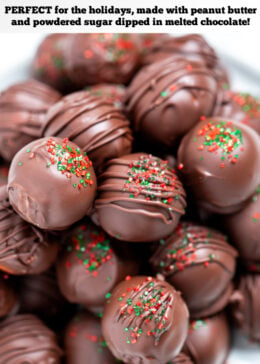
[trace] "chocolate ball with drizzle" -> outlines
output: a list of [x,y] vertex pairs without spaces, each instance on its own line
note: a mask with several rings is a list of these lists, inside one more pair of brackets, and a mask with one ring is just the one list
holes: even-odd
[[92,205],[96,191],[96,179],[92,164],[86,154],[76,145],[66,139],[54,138],[42,138],[31,143],[26,146],[17,153],[11,164],[8,179],[8,190],[10,202],[13,207],[22,218],[42,229],[55,230],[62,230],[79,220],[85,215],[90,213],[92,209]]
[[231,282],[235,272],[237,252],[232,246],[228,244],[225,236],[216,231],[196,224],[183,222],[177,228],[172,235],[165,239],[154,253],[150,261],[152,267],[155,272],[163,274],[170,283],[183,294],[184,299],[190,311],[191,317],[204,317],[220,311],[228,304],[232,291],[232,286]]
[[115,239],[111,239],[101,228],[97,227],[89,221],[83,221],[66,233],[64,240],[65,245],[64,250],[56,263],[58,283],[62,293],[71,303],[79,303],[87,308],[91,311],[101,311],[105,303],[106,297],[116,284],[122,280],[128,275],[138,274],[140,264],[137,259],[131,259],[131,257],[120,250],[120,246],[116,246]]
[[88,357],[91,361],[91,364],[115,364],[119,362],[110,352],[102,335],[101,328],[101,322],[99,318],[93,316],[86,312],[82,311],[73,318],[65,330],[64,346],[66,357],[66,364],[80,364],[85,363]]
[[136,276],[131,278],[129,277],[118,285],[113,291],[106,305],[102,320],[102,332],[109,348],[116,357],[126,363],[155,364],[166,363],[179,354],[186,338],[188,330],[188,311],[186,306],[179,293],[171,286],[166,282],[158,278],[142,276]]
[[207,210],[221,214],[234,212],[242,208],[253,194],[260,180],[260,148],[259,137],[256,132],[247,126],[230,120],[219,118],[209,118],[198,123],[183,139],[178,151],[178,166],[183,181],[197,203],[202,206]]
[[55,261],[58,253],[59,247],[56,239],[45,232],[40,231],[35,227],[23,220],[13,209],[9,201],[6,185],[0,188],[0,269],[8,273],[16,275],[37,274],[47,270]]
[[46,117],[42,133],[46,136],[54,136],[62,138],[67,137],[86,152],[93,163],[94,168],[96,172],[102,171],[106,160],[112,159],[131,152],[133,138],[129,122],[121,110],[114,105],[114,102],[105,97],[93,95],[88,91],[80,91],[64,97],[50,109]]
[[159,143],[168,148],[172,147],[177,144],[180,138],[192,128],[200,119],[202,115],[210,115],[213,109],[220,90],[219,81],[215,73],[202,63],[186,60],[188,59],[172,56],[143,68],[138,73],[133,80],[127,90],[126,107],[133,122],[133,127],[135,131],[141,134],[143,138],[151,142]]
[[120,84],[109,84],[104,83],[86,87],[85,90],[91,94],[92,96],[96,96],[105,98],[107,101],[112,102],[117,109],[124,109],[124,103],[126,95],[126,87]]
[[138,66],[140,54],[134,34],[125,34],[107,33],[91,34],[72,34],[67,45],[66,62],[69,77],[75,86],[79,88],[100,83],[120,83],[125,84],[130,80]]
[[180,218],[185,212],[186,203],[185,199],[186,195],[181,183],[174,171],[168,166],[168,162],[147,154],[136,153],[127,155],[117,159],[110,160],[107,164],[107,168],[104,173],[100,175],[100,182],[98,190],[98,196],[95,202],[95,207],[99,223],[106,232],[120,240],[132,242],[151,242],[164,237],[172,232],[177,225]]
[[52,104],[56,103],[61,98],[60,94],[50,87],[38,81],[32,80],[28,80],[17,84],[16,84],[8,88],[0,94],[0,111],[1,115],[0,122],[0,153],[6,161],[11,161],[14,156],[22,147],[36,139],[41,137],[41,130],[46,113]]

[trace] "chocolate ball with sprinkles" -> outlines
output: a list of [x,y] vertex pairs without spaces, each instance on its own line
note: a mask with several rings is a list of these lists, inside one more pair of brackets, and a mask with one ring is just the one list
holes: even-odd
[[181,292],[190,312],[192,318],[203,317],[213,314],[222,310],[228,303],[233,290],[232,279],[235,273],[237,252],[232,246],[228,244],[226,237],[217,231],[193,223],[183,222],[177,228],[172,235],[163,240],[151,258],[150,262],[154,272],[162,274],[166,279],[170,283]]
[[247,93],[235,92],[228,90],[222,94],[222,98],[217,103],[213,112],[213,115],[234,120],[235,121],[240,122],[249,126],[255,130],[260,135],[260,100]]
[[178,152],[178,168],[181,174],[182,180],[196,202],[207,210],[212,212],[224,214],[234,212],[242,208],[249,198],[253,195],[260,180],[260,148],[259,137],[256,132],[247,126],[227,119],[217,118],[209,118],[199,122],[182,140]]
[[230,331],[227,318],[225,313],[220,313],[220,314],[207,318],[190,321],[190,323],[188,335],[183,350],[186,353],[191,357],[195,364],[221,364],[225,363],[228,355],[231,343]]
[[157,364],[168,362],[179,354],[187,336],[189,315],[186,305],[177,291],[165,281],[160,278],[155,278],[147,276],[136,276],[134,277],[128,277],[113,290],[111,296],[107,302],[102,319],[102,332],[109,348],[112,352],[114,356],[126,363],[135,363],[146,364],[150,363]]
[[239,252],[241,262],[249,271],[254,272],[260,272],[260,184],[255,193],[248,203],[243,209],[238,212],[234,214],[222,216],[222,222],[232,242]]
[[66,364],[81,364],[86,362],[88,357],[92,364],[115,364],[119,362],[112,354],[109,350],[101,332],[101,324],[100,319],[86,312],[81,311],[73,318],[65,330],[64,341],[64,347],[66,358]]
[[5,90],[0,95],[0,112],[1,116],[0,121],[0,154],[6,161],[10,162],[16,153],[25,145],[36,139],[41,137],[42,130],[41,130],[45,115],[50,106],[58,101],[62,97],[59,93],[50,87],[36,80],[28,80],[11,86]]
[[134,74],[139,64],[140,57],[136,39],[132,34],[106,33],[92,34],[88,33],[86,34],[73,34],[69,39],[67,47],[66,63],[68,68],[68,74],[70,79],[75,86],[79,88],[100,83],[120,83],[124,84],[128,83]]
[[12,208],[9,201],[6,185],[0,188],[0,269],[5,272],[16,275],[34,274],[38,274],[48,269],[53,264],[57,257],[59,246],[56,239],[45,232],[40,231],[35,227],[23,220]]
[[99,223],[106,232],[120,240],[131,242],[151,242],[162,238],[171,233],[177,225],[181,216],[185,213],[186,201],[186,195],[182,185],[174,170],[168,166],[168,162],[147,154],[138,153],[127,155],[117,159],[110,160],[107,164],[107,168],[103,174],[101,174],[98,190],[98,196],[95,202],[95,209]]
[[126,89],[124,85],[118,84],[108,84],[103,83],[105,84],[101,84],[90,86],[88,86],[84,89],[87,91],[93,96],[103,97],[104,98],[108,101],[114,104],[114,107],[118,109],[124,110],[125,107],[124,104],[125,99],[126,95]]
[[25,220],[33,224],[42,229],[53,230],[63,230],[82,218],[85,214],[90,214],[96,191],[96,179],[92,164],[87,155],[76,145],[67,139],[53,138],[48,138],[39,139],[27,145],[18,152],[11,163],[8,179],[8,190],[10,203],[18,214]]
[[212,112],[217,98],[221,92],[219,81],[215,73],[202,63],[188,60],[180,57],[172,56],[143,68],[139,72],[133,80],[127,90],[126,107],[132,120],[134,130],[139,133],[146,139],[151,142],[158,143],[169,148],[177,144],[180,138],[192,128],[200,119],[202,115],[210,116]]
[[232,299],[232,303],[230,307],[230,312],[233,318],[235,323],[240,330],[252,341],[260,343],[260,274],[248,274],[240,277],[240,280],[237,289],[234,293]]
[[31,71],[34,78],[44,83],[49,85],[63,93],[68,92],[72,90],[72,86],[71,82],[68,77],[66,70],[66,59],[65,55],[69,37],[72,35],[70,34],[59,33],[61,34],[51,34],[45,37],[39,46],[37,50],[32,63],[32,67]]
[[58,345],[55,333],[48,328],[34,315],[15,315],[17,316],[10,317],[0,322],[0,353],[1,363],[12,364],[39,363],[37,364],[44,363],[57,364],[61,363],[62,351]]
[[102,170],[106,160],[112,159],[131,152],[133,139],[129,121],[120,109],[116,107],[112,101],[105,97],[97,96],[91,94],[87,91],[80,91],[66,96],[53,106],[47,114],[43,129],[44,136],[55,136],[63,138],[67,137],[81,148],[88,153],[89,158],[92,160],[94,169],[98,174]]
[[101,228],[97,227],[89,221],[83,221],[67,232],[64,241],[65,244],[64,249],[56,264],[58,283],[62,293],[66,297],[69,302],[80,304],[92,311],[97,312],[101,312],[105,303],[106,299],[115,285],[129,275],[138,274],[140,265],[137,259],[131,259],[131,257],[120,250],[120,246],[115,246],[115,239],[111,239]]

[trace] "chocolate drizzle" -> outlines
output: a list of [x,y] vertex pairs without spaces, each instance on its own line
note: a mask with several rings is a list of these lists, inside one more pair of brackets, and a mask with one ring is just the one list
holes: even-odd
[[45,136],[53,136],[66,137],[77,144],[86,152],[93,161],[95,169],[99,169],[103,167],[105,160],[121,156],[130,152],[133,138],[131,132],[128,121],[119,108],[115,107],[113,102],[103,97],[92,95],[87,91],[81,91],[65,97],[58,103],[51,108],[46,118],[43,132]]
[[[98,190],[99,194],[95,203],[95,207],[99,215],[101,226],[103,211],[113,210],[114,212],[128,214],[131,219],[138,218],[151,219],[154,223],[163,224],[166,230],[154,232],[161,237],[173,230],[176,225],[186,206],[186,195],[181,183],[172,169],[168,167],[167,162],[147,154],[132,154],[121,158],[110,160],[107,164],[107,168],[104,173],[100,176],[100,184]],[[143,236],[143,232],[136,232],[137,236],[133,241],[140,239],[143,241],[152,241],[156,237]],[[123,240],[133,239],[124,235],[125,231],[118,237]],[[112,228],[108,228],[108,232],[113,235]],[[105,230],[108,226],[102,226]]]

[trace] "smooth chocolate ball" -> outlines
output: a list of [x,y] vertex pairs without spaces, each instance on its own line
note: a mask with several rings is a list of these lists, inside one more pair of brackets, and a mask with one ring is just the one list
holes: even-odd
[[127,155],[117,159],[110,160],[107,164],[105,172],[99,178],[98,196],[95,202],[95,208],[99,223],[106,232],[120,240],[131,242],[151,242],[164,237],[173,231],[177,225],[180,218],[185,212],[186,203],[185,199],[186,195],[181,183],[174,171],[168,166],[168,162],[147,154],[138,153]]
[[100,319],[84,311],[77,314],[71,321],[65,330],[64,347],[66,358],[66,364],[82,364],[89,360],[91,361],[91,364],[115,364],[119,362],[111,353],[107,347],[107,345],[102,335]]
[[256,342],[260,342],[260,274],[248,274],[240,277],[240,279],[237,290],[233,293],[232,302],[230,308],[231,315],[232,315],[235,323],[242,333],[248,336],[249,340]]
[[178,151],[178,166],[184,184],[191,193],[194,199],[207,210],[222,214],[234,212],[242,208],[248,199],[253,195],[260,180],[260,148],[259,137],[255,131],[241,123],[234,122],[230,120],[219,118],[209,118],[200,122],[183,138]]
[[15,363],[19,364],[32,363],[45,363],[58,364],[61,362],[62,350],[59,348],[55,334],[48,328],[34,315],[15,315],[17,316],[10,317],[0,322],[0,354],[1,362],[10,364]]
[[92,164],[86,154],[76,145],[67,139],[53,138],[46,137],[35,141],[27,145],[17,153],[11,164],[8,179],[8,190],[10,203],[20,216],[25,220],[33,224],[42,229],[55,230],[62,230],[79,220],[85,215],[91,212],[92,206],[96,191],[96,179]]
[[260,271],[260,185],[256,192],[244,208],[236,213],[229,215],[223,216],[222,221],[225,228],[234,246],[238,249],[241,261],[251,272]]
[[213,115],[218,117],[227,118],[235,121],[240,122],[252,128],[260,135],[260,100],[247,93],[239,92],[235,92],[228,90],[224,93],[222,93],[222,97],[220,99],[217,103],[213,112]]
[[5,272],[16,275],[34,274],[38,274],[48,269],[55,262],[59,248],[57,238],[41,231],[32,225],[23,220],[13,209],[10,203],[6,186],[2,186],[0,189],[0,269]]
[[66,96],[63,98],[49,110],[45,120],[43,131],[44,136],[54,136],[62,138],[66,137],[80,147],[83,151],[87,153],[93,164],[94,169],[98,173],[103,170],[104,165],[107,160],[127,154],[131,152],[133,139],[130,124],[121,110],[115,106],[113,102],[105,97],[92,95],[87,91],[80,91]]
[[36,139],[41,137],[42,125],[46,113],[50,106],[55,103],[60,99],[61,95],[56,91],[50,87],[38,81],[32,80],[28,80],[17,84],[16,84],[8,88],[0,94],[0,112],[1,116],[0,121],[0,155],[7,161],[11,161],[14,156],[22,147]]
[[186,353],[191,357],[195,364],[221,364],[225,363],[230,349],[231,340],[229,327],[226,315],[223,313],[204,319],[195,320],[190,322],[190,327],[186,341],[183,350]]
[[158,278],[142,276],[136,276],[131,278],[129,277],[118,285],[112,292],[110,297],[106,305],[102,320],[102,332],[109,348],[112,352],[114,356],[126,363],[155,364],[166,363],[179,354],[187,336],[189,314],[186,306],[179,293],[171,286],[166,282]]
[[168,148],[172,147],[177,144],[180,138],[192,128],[195,124],[199,122],[201,116],[209,116],[212,112],[214,106],[219,92],[221,92],[218,79],[214,72],[202,63],[188,60],[180,57],[172,56],[143,68],[139,72],[133,80],[127,90],[126,106],[133,123],[134,130],[142,135],[144,139],[154,143],[159,143]]
[[63,93],[65,93],[73,89],[71,82],[68,77],[66,67],[66,63],[65,54],[68,43],[68,39],[72,35],[70,34],[59,33],[61,34],[50,34],[43,39],[38,48],[34,57],[32,64],[32,68],[31,72],[33,77],[42,82],[49,85]]
[[131,34],[107,33],[92,34],[88,33],[84,34],[74,34],[70,37],[67,48],[66,57],[66,61],[69,78],[76,87],[80,88],[88,85],[92,85],[100,83],[128,83],[138,66],[139,60],[139,52],[135,37]]
[[116,284],[123,280],[128,275],[138,274],[139,270],[139,263],[137,259],[131,259],[132,257],[119,250],[120,246],[116,246],[115,239],[111,239],[101,228],[96,226],[88,221],[83,221],[68,231],[64,240],[65,245],[61,254],[56,264],[58,281],[61,291],[69,302],[82,304],[91,311],[101,311],[105,303],[106,297]]
[[235,273],[237,252],[231,245],[229,245],[225,236],[217,231],[192,223],[182,222],[175,231],[160,244],[150,260],[154,272],[163,274],[168,282],[181,292],[190,312],[191,317],[204,317],[220,311],[228,304],[232,291],[232,286],[231,282]]

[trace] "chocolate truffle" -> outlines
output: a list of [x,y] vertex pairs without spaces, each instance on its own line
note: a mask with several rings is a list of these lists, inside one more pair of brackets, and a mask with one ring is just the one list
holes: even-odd
[[251,94],[245,93],[233,92],[229,90],[222,94],[222,97],[217,104],[213,112],[213,115],[234,120],[235,121],[240,122],[249,126],[255,130],[260,135],[260,100],[255,98]]
[[32,274],[38,274],[48,269],[56,259],[59,248],[57,242],[48,234],[39,230],[33,226],[21,219],[19,215],[11,207],[9,200],[6,186],[2,186],[0,189],[0,269],[8,273],[17,275]]
[[223,309],[227,304],[232,292],[231,281],[235,273],[237,252],[232,246],[227,243],[226,237],[217,231],[198,225],[192,223],[182,222],[177,228],[174,233],[164,240],[155,252],[150,261],[154,271],[163,274],[166,278],[176,289],[180,290],[189,309],[191,317],[200,317],[213,314]]
[[97,227],[89,221],[83,222],[72,228],[66,235],[64,250],[57,262],[57,272],[58,282],[62,293],[71,303],[80,303],[92,311],[101,311],[104,304],[106,295],[112,290],[114,286],[128,275],[138,274],[139,264],[137,260],[131,260],[131,257],[127,256],[115,246],[115,242],[107,236],[101,228]]
[[183,139],[178,151],[178,167],[181,173],[183,182],[192,194],[194,199],[207,210],[221,214],[234,212],[242,208],[245,203],[253,194],[260,180],[260,147],[259,138],[256,132],[247,126],[226,119],[216,118],[208,118],[198,123]]
[[190,61],[183,58],[172,56],[143,68],[137,74],[128,88],[126,101],[127,109],[132,118],[135,131],[140,133],[145,138],[153,142],[158,142],[167,147],[172,147],[178,140],[183,135],[191,129],[199,120],[202,115],[207,116],[211,114],[220,88],[216,75],[202,63]]
[[141,363],[139,364],[151,363],[158,364],[167,362],[179,354],[187,336],[188,326],[188,311],[186,306],[179,293],[171,286],[166,282],[158,278],[142,276],[136,276],[131,278],[129,277],[118,285],[113,291],[106,305],[102,320],[102,332],[109,348],[115,356],[126,363]]
[[225,363],[227,358],[230,347],[230,333],[227,319],[225,314],[221,313],[212,317],[201,320],[191,321],[188,336],[184,346],[183,351],[188,354],[193,360],[195,364],[221,364]]
[[118,84],[99,84],[97,85],[89,86],[84,89],[89,92],[92,96],[96,96],[105,98],[109,102],[113,103],[115,108],[123,110],[124,108],[124,103],[126,95],[126,90],[125,86]]
[[59,364],[61,358],[62,352],[57,343],[56,335],[49,329],[34,315],[17,315],[6,319],[0,323],[0,353],[1,363],[14,363],[18,364],[33,363],[46,363]]
[[107,168],[104,173],[100,176],[100,182],[98,190],[99,194],[95,202],[95,207],[98,218],[100,224],[106,232],[120,240],[132,242],[148,242],[155,241],[171,233],[177,225],[180,218],[185,212],[186,202],[186,195],[181,183],[174,171],[168,166],[168,162],[147,154],[136,153],[111,160],[107,164]]
[[91,95],[86,91],[80,91],[64,97],[50,109],[46,117],[43,131],[45,136],[67,137],[79,146],[83,151],[88,153],[89,158],[93,161],[93,165],[96,172],[100,172],[106,160],[112,159],[131,152],[132,142],[132,133],[130,129],[130,124],[120,109],[116,108],[112,102],[103,97]]
[[85,312],[81,312],[75,316],[67,327],[65,333],[64,346],[67,364],[84,364],[88,357],[92,364],[115,364],[119,362],[110,352],[102,335],[100,319],[97,318]]
[[7,161],[11,161],[14,155],[26,144],[40,137],[42,125],[45,115],[50,106],[59,100],[61,96],[60,94],[48,86],[40,82],[33,80],[30,80],[13,85],[0,94],[0,112],[1,116],[0,121],[0,155]]
[[33,77],[44,83],[49,85],[63,93],[64,92],[68,92],[72,87],[71,83],[67,75],[66,68],[66,64],[65,53],[69,38],[72,34],[51,34],[44,38],[37,50],[33,60],[32,69],[32,73]]
[[10,277],[9,279],[8,275],[0,274],[0,318],[2,318],[9,314],[13,314],[11,313],[15,311],[18,306],[18,301],[12,284],[12,280],[10,283]]
[[199,34],[189,34],[184,36],[174,37],[169,37],[160,38],[154,43],[150,50],[144,58],[143,64],[149,64],[165,59],[170,56],[177,55],[182,56],[186,59],[192,61],[203,63],[209,68],[214,68],[218,61],[218,58],[214,50],[206,41],[204,37]]
[[68,303],[61,293],[58,286],[56,276],[54,269],[50,269],[42,274],[34,275],[28,275],[21,277],[18,282],[19,300],[20,307],[19,308],[19,313],[31,313],[36,315],[39,317],[51,327],[58,327],[63,326],[66,321],[70,318],[74,307]]
[[232,298],[231,313],[237,325],[243,333],[247,335],[251,341],[255,341],[260,342],[260,275],[256,274],[251,275],[247,274],[249,275],[242,276],[239,283],[238,290],[234,293]]
[[135,37],[131,34],[103,33],[95,34],[86,33],[88,34],[73,34],[69,39],[67,50],[66,61],[69,76],[74,85],[80,88],[89,85],[101,83],[120,83],[125,84],[131,79],[138,65],[139,59],[139,52]]
[[96,190],[96,179],[94,171],[92,167],[92,163],[84,152],[76,145],[67,139],[53,138],[46,137],[35,141],[27,145],[18,152],[11,163],[8,179],[8,188],[10,203],[23,219],[33,224],[42,229],[57,230],[62,230],[79,220],[86,214],[90,214]]
[[247,266],[251,271],[260,271],[260,185],[255,194],[244,208],[235,214],[223,216],[223,223],[230,238],[232,242],[237,248],[239,252],[243,264]]

